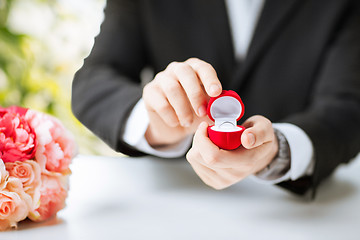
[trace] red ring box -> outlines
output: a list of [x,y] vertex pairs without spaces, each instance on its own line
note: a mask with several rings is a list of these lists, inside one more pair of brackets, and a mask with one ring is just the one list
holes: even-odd
[[215,125],[209,126],[207,130],[208,130],[208,135],[212,142],[219,147],[226,150],[232,150],[238,148],[241,144],[241,136],[246,127],[237,125],[237,121],[244,115],[244,105],[241,99],[237,93],[231,90],[223,90],[221,94],[216,97],[210,98],[207,108],[207,113],[210,119],[215,122]]

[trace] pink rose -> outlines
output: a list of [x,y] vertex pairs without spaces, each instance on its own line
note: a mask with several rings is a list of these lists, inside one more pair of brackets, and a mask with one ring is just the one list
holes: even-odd
[[48,171],[61,173],[66,174],[70,172],[69,165],[72,159],[76,155],[77,149],[74,138],[70,132],[66,130],[64,126],[55,118],[48,115],[30,110],[26,113],[26,118],[29,120],[30,124],[34,129],[38,138],[38,144],[35,156],[36,161],[38,162],[43,172],[49,173]]
[[10,163],[5,163],[6,169],[11,177],[15,177],[20,180],[23,185],[23,188],[26,193],[31,196],[32,200],[32,211],[38,207],[40,196],[41,174],[41,170],[39,164],[32,160],[27,160],[23,162],[16,161],[18,162]]
[[43,221],[55,216],[57,212],[65,207],[65,200],[67,196],[68,186],[66,182],[68,177],[64,176],[59,177],[53,176],[42,175],[42,183],[40,191],[41,196],[40,197],[40,204],[39,208],[29,214],[29,218],[34,221]]
[[32,127],[28,123],[25,119],[25,115],[27,109],[17,107],[3,108],[0,107],[0,157],[4,162],[8,162],[23,161],[33,158],[35,154],[36,144],[36,137]]
[[6,186],[8,180],[9,174],[6,170],[5,166],[2,160],[0,158],[0,191],[3,190]]
[[25,219],[27,217],[32,201],[30,196],[23,191],[21,180],[11,177],[10,176],[7,186],[4,190],[0,191],[0,231],[2,231],[12,227],[16,227],[18,222]]

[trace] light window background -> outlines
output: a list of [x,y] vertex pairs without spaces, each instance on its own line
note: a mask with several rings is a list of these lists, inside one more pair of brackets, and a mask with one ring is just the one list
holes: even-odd
[[114,155],[114,152],[82,126],[71,113],[70,103],[71,91],[71,82],[76,71],[82,66],[84,58],[90,53],[95,37],[99,32],[101,23],[104,16],[103,11],[105,0],[0,0],[0,106],[18,105],[46,112],[59,118],[74,134],[80,147],[80,153],[89,154]]

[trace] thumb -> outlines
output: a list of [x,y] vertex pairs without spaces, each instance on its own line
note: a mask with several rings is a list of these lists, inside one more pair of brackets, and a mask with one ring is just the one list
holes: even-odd
[[251,149],[255,148],[265,143],[272,141],[274,138],[274,131],[272,125],[272,124],[267,118],[260,116],[256,116],[249,118],[244,124],[244,125],[249,126],[243,133],[241,137],[241,141],[244,148]]
[[195,131],[194,140],[196,140],[200,138],[206,137],[207,139],[207,131],[208,123],[206,122],[201,122],[198,127],[196,133]]
[[214,151],[218,151],[220,149],[209,139],[207,130],[208,126],[209,125],[205,122],[202,122],[195,133],[193,140],[193,147],[194,145],[198,148],[200,149],[207,150],[202,152],[203,153],[206,155]]

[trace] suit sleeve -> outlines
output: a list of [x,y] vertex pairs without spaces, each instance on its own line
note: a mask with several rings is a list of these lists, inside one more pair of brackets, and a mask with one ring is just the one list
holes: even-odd
[[314,146],[315,164],[314,171],[312,176],[303,178],[296,181],[288,181],[278,184],[296,193],[302,194],[312,186],[315,190],[320,182],[330,175],[339,164],[346,163],[351,159],[355,157],[360,150],[360,29],[360,17],[359,4],[353,0],[354,4],[348,8],[341,25],[335,33],[333,38],[324,53],[324,58],[315,84],[313,89],[311,100],[309,107],[306,111],[289,117],[284,121],[297,125],[307,133],[311,140]]
[[83,66],[76,74],[73,82],[72,93],[72,110],[76,117],[88,128],[92,131],[112,148],[125,154],[136,156],[142,154],[131,147],[121,140],[122,135],[127,117],[133,107],[141,97],[142,93],[142,89],[140,81],[140,72],[146,64],[146,57],[140,25],[141,20],[138,13],[137,1],[131,0],[123,1],[113,0],[109,0],[105,9],[105,19],[101,26],[101,34],[96,37],[94,46],[90,55],[85,61]]

